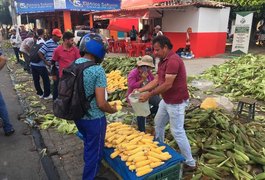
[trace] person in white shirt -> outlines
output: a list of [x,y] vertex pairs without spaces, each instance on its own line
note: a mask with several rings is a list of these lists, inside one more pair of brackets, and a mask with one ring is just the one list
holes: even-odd
[[34,45],[34,41],[33,36],[34,38],[34,34],[33,32],[29,32],[27,35],[27,36],[26,40],[25,38],[21,45],[19,50],[21,51],[19,52],[22,52],[25,62],[25,64],[24,71],[25,69],[28,73],[32,72],[30,70],[30,59],[29,55],[31,47]]
[[17,30],[16,29],[12,29],[11,32],[12,33],[10,38],[10,42],[13,48],[17,61],[18,64],[19,62],[19,49],[22,42],[21,38]]
[[161,30],[161,26],[157,25],[155,28],[156,37],[157,36],[163,35],[163,34]]
[[44,44],[45,43],[44,36],[44,30],[42,29],[38,29],[37,32],[38,39],[37,40],[37,44]]

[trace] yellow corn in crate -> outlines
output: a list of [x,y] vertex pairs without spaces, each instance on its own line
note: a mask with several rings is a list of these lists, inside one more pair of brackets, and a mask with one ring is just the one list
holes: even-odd
[[153,169],[163,165],[165,161],[166,161],[172,157],[168,152],[163,152],[166,147],[164,146],[159,146],[157,141],[154,141],[154,136],[139,131],[128,125],[123,124],[120,122],[113,122],[115,123],[110,123],[107,127],[105,142],[105,147],[113,147],[115,151],[111,154],[111,158],[113,159],[119,156],[121,157],[122,161],[124,161],[129,170],[134,171],[138,177],[145,175],[153,171]]

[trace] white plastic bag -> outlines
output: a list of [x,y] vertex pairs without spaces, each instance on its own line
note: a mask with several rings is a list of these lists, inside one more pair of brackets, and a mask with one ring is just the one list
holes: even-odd
[[213,87],[214,83],[213,85],[213,82],[206,80],[200,79],[198,80],[193,80],[191,83],[192,86],[197,88],[201,90],[207,90],[212,87]]
[[142,93],[131,93],[129,96],[130,103],[136,115],[139,116],[147,117],[150,113],[149,101],[148,103],[148,101],[144,102],[139,102],[139,98]]
[[218,107],[220,107],[230,112],[232,112],[234,107],[233,103],[227,98],[223,96],[217,96],[219,97],[214,97],[214,100],[215,98],[217,105],[218,103]]

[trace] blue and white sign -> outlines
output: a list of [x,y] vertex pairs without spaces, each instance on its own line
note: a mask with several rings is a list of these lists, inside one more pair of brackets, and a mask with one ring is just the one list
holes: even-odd
[[16,8],[17,12],[17,14],[37,13],[38,12],[49,12],[54,11],[54,4],[53,0],[16,0],[15,3]]
[[121,1],[122,0],[16,0],[15,2],[17,13],[18,14],[36,13],[39,12],[49,12],[57,10],[62,10],[83,11],[99,11],[116,9],[120,9]]
[[121,0],[66,0],[66,9],[70,10],[81,11],[100,11],[105,10],[120,9]]

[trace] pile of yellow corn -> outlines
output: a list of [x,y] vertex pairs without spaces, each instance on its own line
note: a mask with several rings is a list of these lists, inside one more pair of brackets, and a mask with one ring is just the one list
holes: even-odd
[[109,93],[113,92],[117,90],[123,90],[127,89],[126,83],[127,85],[127,79],[121,75],[121,71],[119,70],[114,70],[110,72],[111,73],[106,74],[107,78],[107,90]]
[[118,111],[122,110],[122,102],[119,100],[115,100],[108,103],[112,106],[115,106],[116,105]]
[[114,152],[111,154],[111,158],[113,159],[120,155],[122,161],[124,161],[130,170],[135,171],[137,176],[139,177],[149,173],[155,168],[159,166],[164,164],[164,161],[166,161],[172,157],[168,152],[162,152],[167,147],[163,146],[158,146],[158,141],[153,141],[154,137],[152,135],[143,133],[136,130],[132,127],[128,125],[123,124],[120,122],[110,123],[107,127],[107,131],[105,141],[105,146],[109,148],[114,148]]

